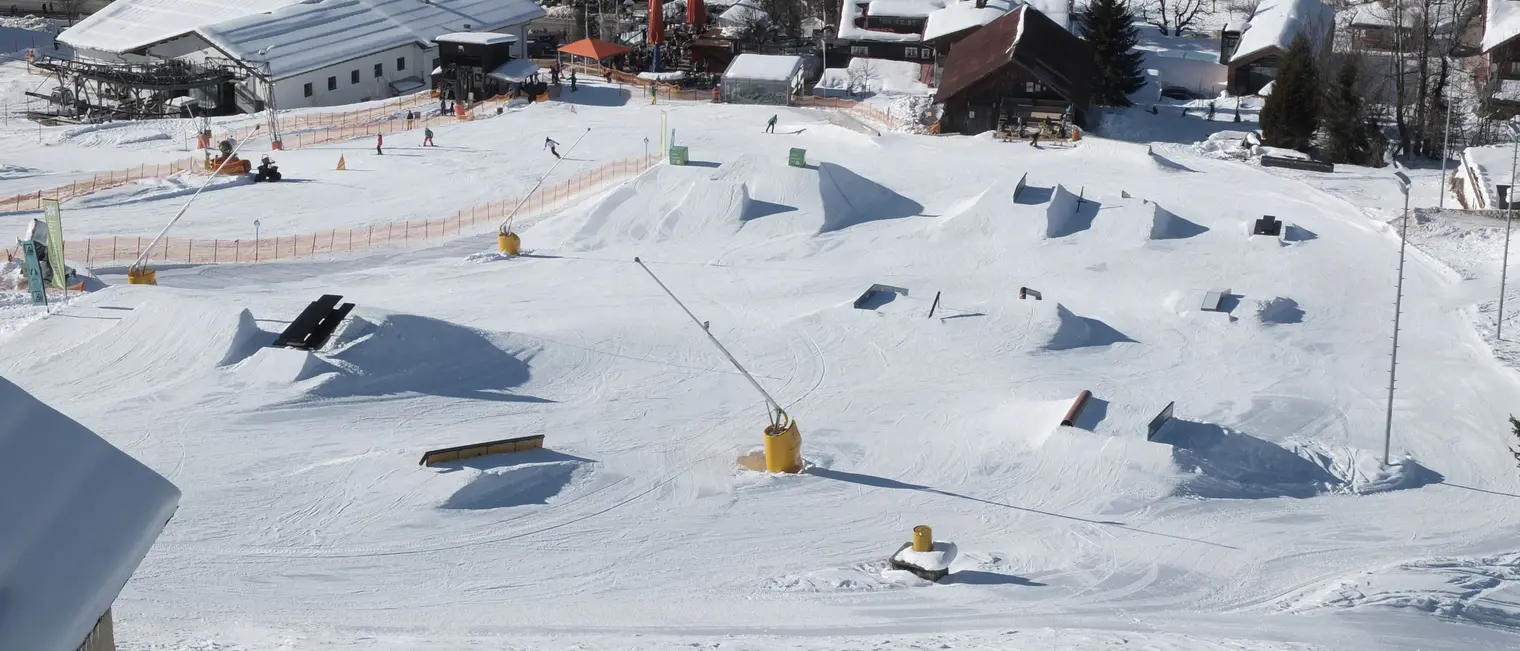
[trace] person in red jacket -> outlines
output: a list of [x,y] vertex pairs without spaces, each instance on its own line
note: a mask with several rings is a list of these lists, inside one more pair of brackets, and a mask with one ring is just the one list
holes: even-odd
[[377,154],[383,155],[383,134],[377,134],[377,141],[376,146]]

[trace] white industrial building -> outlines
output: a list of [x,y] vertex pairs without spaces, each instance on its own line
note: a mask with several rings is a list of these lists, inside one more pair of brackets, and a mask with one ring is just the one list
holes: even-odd
[[528,23],[545,15],[545,9],[530,0],[179,0],[117,0],[59,35],[58,40],[75,48],[78,59],[97,62],[132,64],[174,59],[195,63],[228,64],[243,69],[247,77],[229,89],[211,89],[191,93],[206,106],[235,101],[240,111],[261,111],[271,96],[278,109],[336,105],[391,97],[427,87],[430,73],[439,64],[434,38],[453,32],[502,32],[518,37],[512,56],[522,57]]

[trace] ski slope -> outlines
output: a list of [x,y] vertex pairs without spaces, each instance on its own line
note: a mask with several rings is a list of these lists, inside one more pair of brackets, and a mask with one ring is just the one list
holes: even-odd
[[[180,509],[116,605],[117,636],[124,649],[865,649],[1465,649],[1514,647],[1520,614],[1513,602],[1516,471],[1503,446],[1520,385],[1474,327],[1475,291],[1496,269],[1480,266],[1466,282],[1435,255],[1414,252],[1408,265],[1391,467],[1380,467],[1397,238],[1384,220],[1311,183],[1244,165],[1094,137],[1062,150],[963,137],[865,136],[830,125],[826,113],[782,108],[776,136],[760,133],[772,107],[633,102],[617,106],[548,104],[440,131],[439,140],[481,150],[364,157],[347,190],[322,190],[328,172],[295,171],[342,148],[285,153],[281,167],[314,183],[221,187],[184,218],[182,235],[234,232],[263,209],[286,214],[303,231],[398,218],[421,206],[514,194],[548,167],[539,140],[594,129],[575,157],[590,165],[657,143],[661,111],[692,154],[690,167],[662,167],[519,226],[527,256],[500,259],[492,237],[292,263],[159,269],[159,287],[115,285],[3,333],[0,374],[104,436],[182,488]],[[808,472],[786,477],[744,471],[734,460],[759,448],[766,415],[759,397],[635,263],[640,256],[800,423]],[[290,319],[323,292],[359,305],[328,347],[314,353],[266,347]],[[70,233],[148,232],[183,199],[118,201],[64,208]],[[886,571],[886,560],[920,523],[960,549],[949,579],[935,586]],[[543,433],[546,449],[424,468],[417,459],[430,448]],[[1178,417],[1159,444],[1145,441],[1145,424],[1172,400]],[[1285,239],[1248,237],[1250,222],[1269,213],[1290,225]],[[852,302],[875,282],[909,292],[858,310]],[[1095,397],[1072,428],[1057,424],[1082,389]],[[1200,310],[1204,293],[1223,288],[1227,313]],[[787,167],[788,148],[807,148],[809,167]],[[1396,193],[1393,182],[1371,179],[1361,191]],[[1039,289],[1044,300],[1019,300],[1019,287]]]

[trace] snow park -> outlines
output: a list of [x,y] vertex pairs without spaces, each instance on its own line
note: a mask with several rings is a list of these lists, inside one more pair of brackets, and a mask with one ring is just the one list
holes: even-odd
[[1506,288],[1515,145],[1510,2],[1346,5],[1294,0],[1212,6],[952,0],[625,4],[372,0],[267,3],[122,0],[0,22],[0,249],[0,651],[932,650],[1087,651],[1458,651],[1520,648],[1519,292]]

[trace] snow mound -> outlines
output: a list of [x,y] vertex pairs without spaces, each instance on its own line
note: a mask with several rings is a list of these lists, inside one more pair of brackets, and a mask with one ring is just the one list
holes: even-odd
[[1149,236],[1153,240],[1187,239],[1208,232],[1209,228],[1190,221],[1175,214],[1157,204],[1150,204],[1153,209],[1152,225]]
[[[181,172],[166,177],[142,180],[125,186],[105,190],[75,199],[80,208],[116,207],[152,201],[160,201],[193,195],[204,181],[204,177],[198,177],[186,172]],[[207,192],[233,187],[253,184],[252,175],[215,177],[207,187]]]
[[863,177],[840,165],[824,162],[813,168],[796,168],[787,166],[783,160],[768,160],[749,154],[713,176],[712,180],[743,184],[748,188],[750,200],[756,202],[745,215],[745,221],[787,210],[754,210],[763,206],[793,208],[810,219],[808,229],[823,234],[874,221],[905,218],[922,214],[922,205],[870,179]]
[[699,238],[715,239],[730,236],[738,230],[752,207],[745,184],[707,178],[705,171],[695,168],[660,166],[618,187],[581,208],[532,229],[533,239],[554,248],[582,251],[597,250],[616,245]]
[[1282,297],[1276,297],[1267,301],[1257,301],[1257,306],[1255,312],[1259,321],[1265,324],[1288,324],[1301,323],[1305,313],[1293,299]]
[[1284,610],[1297,613],[1328,609],[1366,610],[1379,609],[1398,609],[1428,613],[1440,618],[1511,629],[1520,629],[1520,553],[1512,552],[1493,556],[1470,558],[1437,557],[1416,560],[1366,571],[1337,580],[1324,587],[1284,603]]
[[1058,184],[1054,189],[1046,209],[1047,226],[1045,236],[1050,239],[1065,237],[1089,229],[1097,212],[1097,204],[1080,198],[1062,186]]
[[1158,435],[1159,441],[1172,445],[1173,462],[1184,475],[1176,493],[1181,495],[1204,498],[1253,499],[1280,497],[1305,498],[1334,491],[1345,483],[1327,469],[1323,459],[1300,448],[1289,450],[1275,443],[1215,424],[1175,419],[1166,424]]
[[277,337],[276,333],[266,332],[259,327],[251,312],[245,308],[238,314],[237,322],[225,355],[217,366],[227,366],[235,364],[255,354],[262,348],[272,344]]
[[847,567],[823,569],[799,574],[791,574],[767,579],[762,582],[762,587],[768,590],[780,592],[815,594],[872,592],[918,586],[926,586],[932,583],[904,571],[892,569],[886,560],[852,565]]
[[292,385],[334,371],[334,367],[325,363],[312,352],[287,348],[261,347],[231,368],[230,372],[248,384],[275,385]]
[[320,398],[389,397],[418,394],[509,402],[542,402],[535,398],[513,394],[508,391],[527,382],[529,378],[528,354],[511,346],[505,335],[480,331],[432,318],[403,314],[387,314],[374,321],[355,318],[329,352],[318,356],[335,368],[308,392]]
[[1121,343],[1134,343],[1134,340],[1099,320],[1080,316],[1058,303],[1055,307],[1056,327],[1054,333],[1043,347],[1045,350],[1060,351],[1091,347],[1101,347]]
[[974,241],[984,238],[990,233],[1017,230],[1029,240],[1038,239],[1041,234],[1035,232],[1039,223],[1035,209],[1021,204],[1014,197],[1015,183],[999,181],[990,185],[981,192],[950,207],[939,220],[930,238],[952,240],[969,238]]
[[[523,462],[512,457],[526,454],[530,459],[537,457],[528,452],[476,458],[468,461],[479,468],[470,481],[446,499],[438,508],[460,510],[481,510],[545,504],[582,479],[588,472],[588,465],[580,461]],[[504,461],[511,464],[492,468],[487,464]]]

